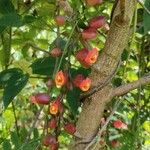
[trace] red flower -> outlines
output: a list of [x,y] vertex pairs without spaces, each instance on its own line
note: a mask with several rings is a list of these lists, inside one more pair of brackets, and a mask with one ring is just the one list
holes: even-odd
[[76,126],[72,123],[68,123],[64,126],[64,130],[68,133],[72,135],[76,132]]
[[49,147],[49,150],[58,150],[59,146],[59,144],[57,143],[51,143]]
[[54,129],[57,127],[57,120],[53,118],[54,119],[49,120],[48,125],[49,128]]
[[86,64],[88,64],[90,66],[96,62],[98,58],[99,53],[98,52],[97,48],[92,48],[94,49],[90,50],[85,59]]
[[54,100],[54,101],[50,103],[50,113],[54,115],[58,114],[58,113],[62,114],[64,110],[63,104],[61,103],[60,99],[56,99],[58,100]]
[[91,79],[89,78],[84,79],[80,84],[79,87],[82,91],[88,91],[91,85]]
[[98,52],[97,48],[93,48],[92,50],[88,51],[88,50],[84,48],[84,49],[79,50],[76,54],[76,57],[79,62],[85,67],[88,68],[89,67],[97,61],[99,53]]
[[63,73],[62,69],[61,71],[57,72],[55,78],[55,82],[56,86],[61,87],[67,83],[67,75],[64,73]]
[[84,29],[81,34],[83,39],[87,40],[94,39],[96,38],[97,34],[96,30],[92,28],[86,28],[88,29]]
[[48,105],[49,103],[50,98],[48,94],[44,93],[38,93],[30,97],[30,101],[33,103],[42,104]]
[[73,81],[73,83],[75,87],[79,87],[82,91],[86,91],[89,90],[89,89],[91,85],[91,79],[89,78],[85,78],[82,74],[78,74]]
[[56,47],[57,48],[55,48],[50,51],[50,55],[53,57],[57,57],[61,55],[62,51],[61,53],[61,49]]
[[115,148],[120,146],[120,142],[116,140],[112,140],[111,143],[112,147],[116,147]]
[[87,4],[87,5],[92,6],[97,5],[102,3],[102,0],[86,0]]
[[113,125],[114,127],[119,129],[123,127],[124,123],[120,120],[115,120],[113,123]]
[[60,26],[63,26],[65,23],[65,17],[63,16],[56,16],[55,19],[56,24]]
[[43,145],[47,147],[52,144],[55,143],[56,143],[56,139],[53,135],[49,134],[45,136],[42,141]]
[[105,19],[104,16],[97,16],[89,20],[89,26],[92,28],[97,29],[103,27],[105,23]]
[[81,83],[84,79],[84,76],[82,74],[78,74],[73,81],[73,83],[75,87],[79,87]]
[[54,115],[56,115],[58,113],[59,109],[59,105],[57,101],[54,101],[50,103],[50,113]]
[[83,66],[88,67],[90,67],[86,64],[85,59],[89,51],[85,48],[80,50],[76,53],[76,57],[77,59]]

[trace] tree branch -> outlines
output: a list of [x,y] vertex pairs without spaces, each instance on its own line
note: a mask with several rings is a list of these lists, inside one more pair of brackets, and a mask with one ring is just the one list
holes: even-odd
[[25,45],[28,45],[34,49],[34,50],[41,51],[49,55],[51,54],[47,51],[37,46],[37,45],[30,41],[29,41],[25,43],[27,44]]
[[145,84],[150,84],[150,72],[149,74],[143,77],[136,81],[123,85],[118,87],[114,89],[113,94],[113,96],[120,96],[125,94],[132,90],[133,90],[139,87],[140,86],[147,85]]
[[[85,147],[89,144],[87,143],[81,143],[77,145],[75,144],[88,139],[93,139],[97,133],[97,132],[99,128],[99,122],[103,114],[105,108],[108,102],[110,102],[112,98],[112,94],[113,90],[114,90],[110,84],[110,80],[115,74],[117,70],[119,61],[120,61],[121,55],[128,42],[129,36],[130,27],[134,12],[136,4],[136,0],[125,0],[125,8],[122,12],[120,6],[120,0],[119,0],[115,9],[114,10],[112,21],[109,32],[108,33],[107,38],[104,49],[101,54],[96,64],[93,65],[90,77],[92,80],[92,86],[95,87],[99,85],[103,85],[106,84],[102,89],[86,99],[83,103],[82,110],[78,119],[76,126],[77,131],[76,132],[82,137],[78,138],[75,138],[70,145],[70,149],[74,150],[85,149]],[[109,80],[109,84],[106,82]],[[122,16],[123,14],[123,18],[122,20]]]

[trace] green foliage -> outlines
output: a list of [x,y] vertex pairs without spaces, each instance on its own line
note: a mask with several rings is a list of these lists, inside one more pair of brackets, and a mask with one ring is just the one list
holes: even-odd
[[[82,108],[82,103],[80,99],[81,90],[73,86],[73,80],[76,75],[81,74],[87,78],[91,72],[91,69],[83,68],[74,56],[78,50],[84,47],[80,39],[80,32],[87,27],[88,20],[94,16],[105,15],[108,25],[110,21],[111,10],[116,0],[104,0],[102,5],[94,7],[87,7],[84,0],[74,1],[76,0],[68,0],[74,12],[73,17],[71,14],[64,11],[64,6],[60,8],[60,15],[65,15],[65,25],[60,27],[55,24],[54,18],[58,12],[58,8],[56,4],[56,0],[0,0],[0,86],[0,149],[5,150],[25,150],[46,149],[45,147],[41,146],[41,139],[47,132],[43,130],[48,120],[55,117],[59,120],[58,116],[49,115],[49,106],[44,106],[33,128],[32,126],[38,113],[40,112],[41,106],[37,104],[30,104],[29,97],[35,93],[48,93],[51,97],[51,101],[59,96],[63,97],[63,103],[65,107],[63,115],[64,118],[60,121],[59,125],[62,132],[60,134],[52,129],[48,129],[48,132],[54,134],[59,134],[58,138],[60,143],[60,150],[65,149],[71,140],[72,136],[68,135],[63,129],[64,123],[69,122],[75,123]],[[114,101],[122,100],[122,102],[112,118],[106,131],[106,135],[103,137],[106,143],[105,149],[127,150],[145,149],[149,149],[150,139],[150,124],[149,119],[150,101],[150,86],[145,86],[130,92],[122,97],[116,98],[109,105],[104,113],[106,119],[114,106]],[[129,42],[121,57],[120,67],[111,83],[116,87],[136,80],[150,71],[150,15],[142,6],[138,4],[131,26],[131,34],[134,28],[134,34],[129,38]],[[48,79],[54,79],[54,78],[61,56],[56,58],[52,57],[46,53],[41,52],[40,48],[46,50],[50,51],[57,46],[61,49],[63,54],[66,43],[68,47],[63,57],[60,69],[66,72],[69,77],[69,81],[72,87],[71,88],[65,87],[64,88],[56,87],[54,82],[52,82],[53,87],[47,87],[45,83]],[[107,32],[99,28],[97,39],[90,41],[91,46],[99,48],[99,56],[103,51],[108,31]],[[122,120],[127,125],[127,129],[117,129],[113,127],[112,122],[118,119]],[[114,148],[111,144],[112,139],[120,142],[120,147]],[[144,6],[150,10],[150,5],[149,0],[145,0]],[[77,20],[77,26],[71,37],[70,35],[74,26]],[[35,48],[28,44],[31,42],[39,48]],[[13,100],[15,108],[9,105]],[[32,129],[30,138],[29,133]]]
[[21,70],[17,68],[15,68],[11,69],[5,70],[0,73],[0,82],[3,86],[4,90],[3,95],[3,102],[6,109],[8,106],[17,94],[23,89],[27,82],[29,77],[28,74],[23,74],[22,70]]
[[0,0],[0,13],[5,14],[7,14],[15,12],[15,9],[11,1],[12,0]]
[[75,90],[72,90],[67,93],[67,97],[66,97],[68,105],[69,105],[70,110],[73,114],[75,117],[77,115],[78,109],[78,108],[80,104],[79,100],[80,92],[78,89],[73,89]]
[[55,59],[51,57],[45,57],[47,58],[42,58],[38,59],[34,62],[32,63],[31,67],[34,74],[47,75],[51,77],[52,75],[55,64]]
[[[144,27],[144,31],[145,35],[149,30],[150,32],[150,15],[145,9],[144,12],[143,19]],[[145,0],[145,6],[149,11],[150,5],[150,4],[149,0]]]
[[11,150],[11,145],[9,141],[10,140],[4,140],[3,145],[3,150]]
[[22,22],[21,23],[21,18],[18,14],[14,13],[10,13],[12,14],[7,14],[2,16],[0,19],[0,26],[5,26],[3,27],[7,26],[5,27],[9,26],[13,27],[17,27],[21,26]]

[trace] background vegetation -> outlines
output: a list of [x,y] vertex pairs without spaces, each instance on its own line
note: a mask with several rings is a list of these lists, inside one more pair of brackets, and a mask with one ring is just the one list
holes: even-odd
[[[108,23],[110,23],[112,10],[115,0],[105,0],[100,6],[92,7],[86,7],[84,0],[68,0],[74,12],[73,16],[64,12],[63,8],[59,8],[61,14],[65,16],[66,20],[65,26],[57,27],[54,19],[58,12],[58,8],[55,0],[0,0],[0,86],[0,149],[7,150],[22,150],[47,149],[41,145],[41,140],[46,132],[44,125],[45,123],[51,116],[47,114],[47,107],[33,104],[29,101],[29,97],[34,93],[43,92],[49,92],[45,82],[49,79],[53,79],[56,67],[61,57],[55,58],[49,56],[49,52],[56,46],[59,38],[59,44],[62,50],[63,51],[67,51],[60,67],[71,67],[70,71],[73,77],[77,73],[81,72],[86,75],[90,74],[90,69],[83,68],[75,58],[74,53],[83,47],[79,41],[79,37],[77,32],[72,33],[76,23],[80,29],[83,29],[87,23],[88,19],[98,15],[102,15],[106,17]],[[128,150],[136,150],[141,149],[146,150],[150,149],[150,85],[142,86],[119,98],[115,98],[109,105],[107,109],[104,113],[104,118],[107,118],[114,107],[116,108],[116,100],[119,100],[120,104],[115,113],[111,118],[110,122],[103,138],[105,149],[114,149],[111,141],[115,139],[122,145],[115,149]],[[145,0],[145,2],[141,2],[137,4],[132,24],[129,42],[122,55],[122,58],[119,70],[113,80],[112,84],[119,86],[123,83],[133,82],[150,71],[150,10],[150,0]],[[65,120],[75,123],[81,110],[81,104],[79,101],[80,90],[76,89],[67,93],[64,99],[64,103],[65,111],[64,116]],[[98,48],[100,52],[103,50],[107,35],[107,32],[99,29],[97,39],[90,41],[91,45]],[[58,140],[60,144],[60,149],[66,149],[72,137],[63,130],[63,123],[60,123],[60,127],[62,131],[58,137]],[[112,123],[117,119],[121,120],[127,125],[127,129],[115,129]],[[51,90],[51,96],[56,97],[60,94],[61,90],[54,86]]]

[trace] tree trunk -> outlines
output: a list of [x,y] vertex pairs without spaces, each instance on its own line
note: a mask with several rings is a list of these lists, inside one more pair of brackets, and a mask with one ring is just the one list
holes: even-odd
[[[114,75],[117,70],[121,55],[125,47],[128,40],[130,26],[134,12],[134,9],[136,5],[136,0],[119,0],[117,5],[114,11],[113,18],[109,33],[106,41],[104,50],[99,59],[92,69],[91,77],[93,82],[93,87],[99,86],[105,83],[114,76]],[[74,138],[70,145],[69,150],[84,150],[85,148],[89,143],[94,138],[98,131],[100,123],[101,118],[102,118],[105,107],[112,99],[113,98],[112,94],[113,88],[110,83],[110,80],[109,83],[102,88],[104,89],[102,89],[91,96],[85,99],[84,103],[83,104],[82,111],[77,122],[77,130],[76,135],[78,136]]]

